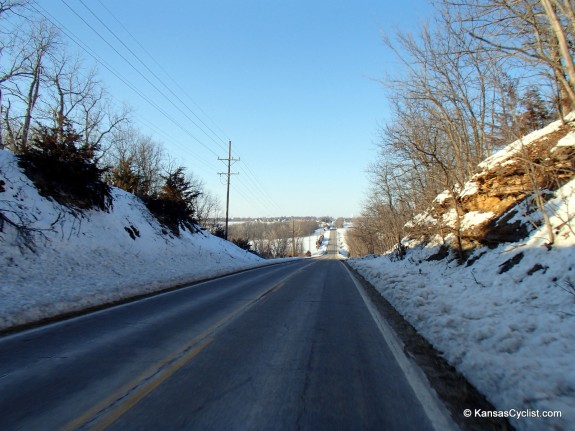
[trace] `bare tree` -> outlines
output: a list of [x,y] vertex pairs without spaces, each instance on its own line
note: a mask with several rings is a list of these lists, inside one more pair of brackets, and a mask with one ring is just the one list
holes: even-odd
[[[0,149],[5,148],[3,122],[8,123],[8,119],[9,105],[5,110],[3,97],[4,93],[5,82],[13,79],[17,76],[23,74],[25,70],[22,65],[25,49],[22,45],[17,49],[18,32],[14,31],[10,31],[0,30],[1,39],[0,42],[0,57],[3,61],[0,64]],[[20,2],[8,1],[0,1],[0,19],[4,20],[10,13],[13,9],[17,9],[21,4]],[[11,136],[10,142],[14,140],[14,136]],[[8,129],[9,135],[12,131]]]
[[575,68],[572,41],[575,36],[575,6],[571,0],[475,0],[463,2],[443,0],[447,6],[458,10],[461,15],[461,21],[475,38],[481,41],[486,49],[515,60],[532,74],[538,70],[548,71],[557,88],[560,113],[565,115],[575,107]]
[[374,223],[380,226],[380,239],[383,247],[386,251],[394,248],[402,258],[403,252],[402,239],[404,235],[404,226],[413,215],[417,199],[416,196],[422,194],[424,190],[417,190],[414,186],[410,177],[412,173],[397,162],[393,163],[387,158],[381,157],[370,170],[372,181],[371,191],[364,212],[365,217],[370,213],[374,218]]
[[[202,194],[198,198],[196,203],[197,207],[196,211],[196,215],[199,225],[205,228],[209,227],[210,221],[219,219],[221,215],[221,205],[218,199],[208,191],[204,190]],[[242,238],[249,238],[249,236],[245,236]]]
[[101,162],[113,169],[107,179],[112,185],[123,188],[132,193],[141,197],[151,196],[159,191],[163,183],[162,173],[171,171],[167,161],[167,155],[161,144],[155,141],[150,137],[142,134],[127,123],[111,132],[110,146]]
[[[44,76],[44,69],[48,61],[49,54],[59,48],[59,31],[46,21],[39,21],[31,24],[29,32],[26,37],[22,36],[14,42],[11,59],[11,67],[2,72],[3,97],[8,99],[8,108],[5,112],[4,120],[10,136],[14,137],[14,142],[11,143],[16,151],[24,151],[27,147],[36,107],[40,96],[41,86],[45,83]],[[20,110],[20,114],[16,113]]]
[[[304,237],[312,233],[319,228],[318,222],[314,219],[300,219],[296,220],[288,220],[267,222],[263,221],[254,221],[230,225],[229,236],[232,239],[242,239],[251,241],[253,250],[259,255],[264,257],[273,258],[291,256],[294,249],[297,256],[303,254],[304,244]],[[294,245],[294,235],[295,237],[295,248]]]
[[360,256],[372,254],[380,254],[389,250],[382,244],[380,240],[382,232],[378,224],[381,219],[381,214],[377,213],[373,214],[369,212],[373,208],[366,208],[363,215],[353,219],[353,228],[347,231],[347,235],[346,240],[350,249],[350,256]]
[[41,110],[46,118],[50,120],[62,131],[64,122],[67,118],[81,134],[84,144],[88,146],[102,147],[106,138],[123,122],[127,121],[131,110],[126,107],[119,111],[112,109],[111,101],[102,85],[97,79],[95,69],[84,70],[80,58],[70,59],[64,50],[51,56],[52,60],[45,73],[48,86]]
[[[2,114],[1,118],[3,129],[2,137],[7,136],[9,148],[18,153],[26,151],[33,125],[54,124],[62,136],[65,122],[70,120],[74,127],[82,136],[84,145],[100,149],[114,128],[127,119],[130,111],[125,108],[119,111],[112,108],[111,102],[101,84],[97,79],[95,70],[84,70],[81,58],[70,58],[62,41],[58,29],[45,19],[36,17],[26,9],[21,9],[28,12],[25,16],[17,17],[10,24],[14,26],[14,31],[1,34],[2,63],[0,71],[0,98],[2,102]],[[0,5],[1,10],[12,10],[14,2],[5,2]],[[3,141],[1,147],[7,144]]]
[[417,212],[431,205],[436,195],[444,190],[449,193],[454,219],[451,227],[460,261],[464,259],[460,220],[464,213],[456,196],[460,188],[472,175],[478,163],[495,151],[497,140],[493,137],[501,134],[501,119],[507,103],[505,90],[509,80],[498,57],[483,48],[481,40],[470,35],[468,29],[461,25],[461,21],[448,10],[438,15],[432,26],[423,26],[418,36],[399,32],[394,40],[387,37],[383,39],[403,65],[401,75],[387,79],[388,96],[393,108],[393,120],[382,128],[379,159],[371,170],[372,189],[359,226],[354,231],[368,233],[364,237],[370,236],[369,252],[383,246],[389,249],[394,245],[400,255],[402,250],[401,240],[405,222]]

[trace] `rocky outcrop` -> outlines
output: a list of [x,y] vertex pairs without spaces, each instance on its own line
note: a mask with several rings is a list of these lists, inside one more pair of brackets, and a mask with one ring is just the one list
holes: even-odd
[[408,224],[408,230],[412,237],[425,232],[446,236],[450,233],[455,233],[457,217],[459,213],[460,235],[464,249],[471,249],[479,246],[518,241],[525,237],[533,227],[541,222],[535,218],[528,223],[517,219],[516,214],[525,214],[534,211],[533,197],[537,191],[544,200],[553,196],[553,192],[573,178],[575,174],[575,122],[573,117],[564,124],[558,121],[509,145],[480,164],[476,173],[455,196],[456,206],[452,194],[445,192],[437,197],[432,207]]

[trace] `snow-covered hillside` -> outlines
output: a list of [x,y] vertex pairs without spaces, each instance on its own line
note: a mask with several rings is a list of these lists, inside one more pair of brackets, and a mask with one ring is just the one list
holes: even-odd
[[263,264],[263,260],[225,241],[202,232],[193,234],[183,230],[179,238],[162,232],[162,227],[138,198],[120,189],[113,189],[113,208],[109,213],[95,210],[81,212],[72,210],[38,194],[35,187],[18,166],[17,159],[10,153],[0,150],[0,183],[0,210],[9,221],[22,227],[19,231],[8,221],[0,222],[0,330],[54,316],[121,300],[131,296],[145,294],[179,284]]
[[[509,421],[519,430],[571,430],[575,423],[575,227],[575,178],[554,192],[544,205],[555,233],[554,246],[546,247],[548,237],[541,212],[537,212],[529,198],[522,200],[519,205],[501,207],[502,217],[509,226],[526,226],[527,234],[521,239],[476,248],[464,264],[458,265],[455,255],[443,256],[439,251],[444,239],[437,237],[427,242],[406,238],[407,254],[403,260],[396,260],[393,253],[347,261],[367,278],[394,307],[495,405],[497,409],[511,416]],[[509,146],[480,165],[481,170],[462,190],[462,195],[480,201],[481,188],[487,183],[483,180],[496,170],[513,165],[519,148],[530,145],[558,131],[563,126],[558,122]],[[496,216],[487,206],[464,214],[462,228],[474,233]],[[564,136],[555,140],[554,147],[575,145],[575,133],[564,129]],[[427,213],[419,216],[411,223],[437,223],[439,217]],[[483,188],[501,203],[509,197],[492,187]],[[548,418],[534,417],[548,411],[560,412],[561,417]],[[453,213],[446,209],[443,222],[448,225]]]

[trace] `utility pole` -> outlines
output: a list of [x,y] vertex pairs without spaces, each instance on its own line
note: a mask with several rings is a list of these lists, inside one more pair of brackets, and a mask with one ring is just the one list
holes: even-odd
[[229,211],[230,182],[231,175],[237,175],[240,173],[231,173],[231,166],[232,162],[240,161],[240,159],[235,159],[231,157],[231,140],[229,140],[228,147],[228,158],[226,159],[222,158],[218,158],[218,160],[227,161],[227,173],[219,173],[219,175],[227,175],[227,185],[226,206],[226,210],[225,233],[225,238],[227,241],[228,237]]
[[295,257],[296,250],[295,237],[295,221],[296,220],[292,219],[292,257]]

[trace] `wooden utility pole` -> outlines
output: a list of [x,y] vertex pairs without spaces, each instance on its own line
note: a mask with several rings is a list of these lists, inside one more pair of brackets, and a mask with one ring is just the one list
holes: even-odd
[[292,257],[295,257],[296,250],[295,235],[295,221],[296,220],[292,219]]
[[222,158],[218,158],[218,160],[227,161],[227,173],[219,173],[219,175],[227,175],[227,183],[226,206],[226,210],[225,231],[225,239],[228,240],[229,211],[230,182],[231,175],[237,175],[240,173],[231,173],[231,166],[232,162],[239,161],[241,159],[235,159],[231,157],[231,139],[228,144],[228,158],[226,159]]

